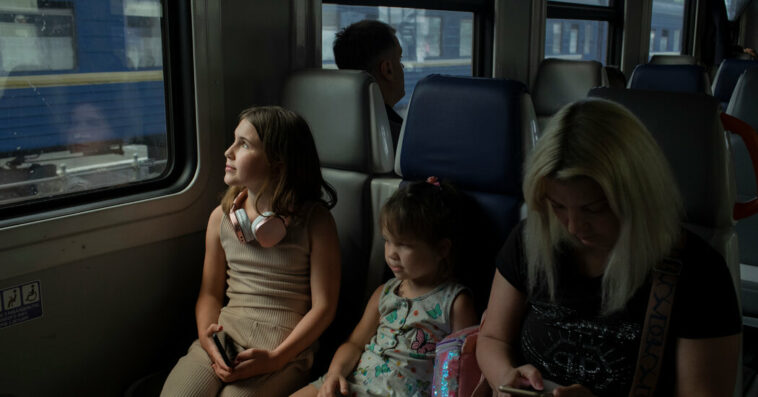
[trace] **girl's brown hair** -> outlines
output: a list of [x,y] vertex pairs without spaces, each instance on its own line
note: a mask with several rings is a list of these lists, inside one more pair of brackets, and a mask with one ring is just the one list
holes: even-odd
[[[278,106],[249,107],[241,112],[239,120],[246,120],[254,126],[263,144],[265,153],[270,165],[271,171],[263,183],[260,193],[253,204],[258,211],[258,199],[265,195],[271,195],[271,211],[282,216],[297,216],[306,202],[321,202],[328,208],[332,208],[337,202],[336,190],[322,178],[318,155],[310,129],[304,119],[296,113]],[[245,188],[241,186],[229,186],[221,201],[222,210],[226,213],[231,209],[234,198]]]

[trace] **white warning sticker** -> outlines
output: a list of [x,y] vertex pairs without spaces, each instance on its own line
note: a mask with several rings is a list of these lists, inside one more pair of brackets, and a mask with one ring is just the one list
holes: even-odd
[[0,290],[0,328],[27,321],[42,316],[42,309],[40,283],[38,280],[21,285],[7,288]]

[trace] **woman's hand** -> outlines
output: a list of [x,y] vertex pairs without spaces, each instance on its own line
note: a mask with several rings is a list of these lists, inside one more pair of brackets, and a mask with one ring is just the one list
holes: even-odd
[[590,390],[583,386],[578,384],[574,384],[569,386],[562,386],[554,389],[553,394],[554,397],[594,397],[594,394]]
[[[541,373],[533,365],[527,364],[511,369],[502,380],[502,385],[518,388],[527,387],[531,387],[537,390],[541,390],[544,388]],[[498,385],[492,385],[496,389]]]
[[212,335],[223,330],[223,327],[215,323],[211,323],[206,329],[199,339],[202,346],[209,356],[212,362],[212,366],[215,365],[228,372],[233,370],[225,364],[220,352],[212,339]]
[[318,391],[317,397],[332,397],[340,394],[345,396],[349,394],[349,387],[346,379],[343,375],[336,373],[332,373],[330,372],[325,375],[323,384]]

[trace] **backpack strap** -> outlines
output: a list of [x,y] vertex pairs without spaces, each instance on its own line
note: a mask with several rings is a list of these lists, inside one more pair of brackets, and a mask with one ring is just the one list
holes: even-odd
[[653,269],[651,290],[640,340],[640,346],[632,385],[629,397],[654,396],[662,364],[666,339],[670,324],[672,308],[678,279],[682,268],[681,253],[682,242],[672,250],[672,256],[666,258]]

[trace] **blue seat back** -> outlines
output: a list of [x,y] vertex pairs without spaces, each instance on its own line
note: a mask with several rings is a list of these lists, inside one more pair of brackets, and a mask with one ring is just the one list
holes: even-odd
[[714,77],[712,88],[713,96],[717,98],[722,104],[725,109],[731,97],[736,84],[739,78],[746,69],[758,66],[758,61],[741,59],[724,59],[720,65]]
[[477,284],[475,300],[479,309],[485,307],[494,267],[494,257],[499,247],[520,218],[519,211],[523,200],[521,190],[524,137],[532,136],[536,127],[533,105],[526,88],[522,83],[509,80],[432,75],[420,81],[414,91],[402,132],[394,169],[406,181],[421,180],[433,174],[452,183],[472,200],[472,217],[476,217],[478,225],[472,232],[481,248],[481,257],[472,260],[471,269]]
[[708,77],[704,69],[698,65],[678,65],[656,64],[645,64],[636,66],[632,73],[628,83],[628,88],[632,89],[674,92],[693,93],[702,93],[710,95],[711,91]]

